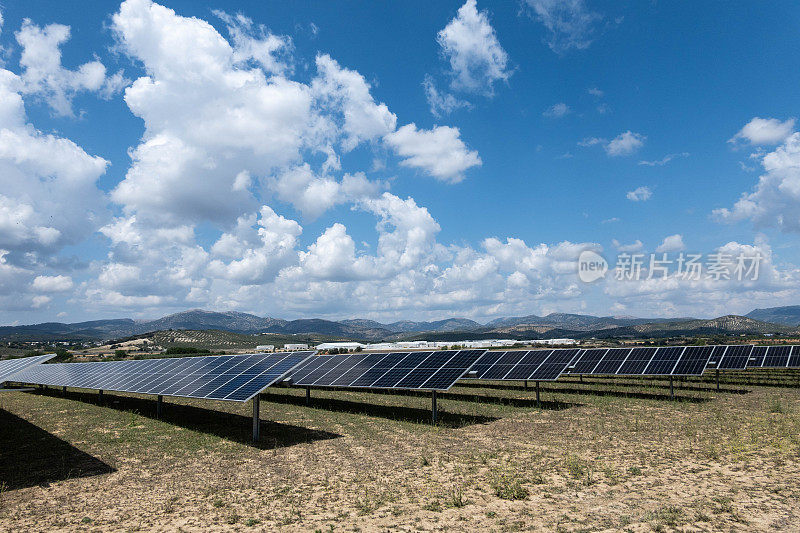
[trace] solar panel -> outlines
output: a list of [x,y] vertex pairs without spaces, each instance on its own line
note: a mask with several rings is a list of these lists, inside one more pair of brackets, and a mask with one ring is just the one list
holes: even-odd
[[762,367],[769,368],[784,368],[788,366],[792,347],[790,346],[774,346],[769,348],[764,360]]
[[616,374],[619,369],[633,349],[627,348],[615,348],[608,350],[602,359],[591,373],[594,374]]
[[483,372],[478,372],[475,378],[490,380],[502,380],[528,353],[528,351],[518,350],[517,351],[489,352],[483,355],[480,361],[491,360],[495,361]]
[[673,370],[686,347],[663,347],[658,348],[652,359],[642,374],[647,375],[671,375]]
[[536,350],[532,351],[524,352],[524,356],[505,376],[497,379],[510,380],[526,380],[537,371],[553,352],[553,350]]
[[691,346],[686,348],[678,363],[672,371],[672,375],[702,375],[716,347],[708,346]]
[[311,351],[282,353],[192,357],[123,361],[55,364],[32,367],[16,375],[14,379],[24,383],[170,396],[245,402],[255,396],[312,355]]
[[737,345],[735,346],[728,346],[721,360],[717,366],[717,368],[724,369],[742,369],[746,368],[753,345]]
[[574,358],[578,351],[577,349],[562,349],[560,350],[553,350],[544,362],[531,374],[527,376],[526,380],[537,381],[551,381],[556,379],[563,373]]
[[379,354],[365,354],[322,356],[313,357],[295,369],[291,374],[292,384],[300,386],[311,386],[384,389],[447,390],[472,367],[485,352],[485,350],[440,350],[442,351],[404,352],[395,352]]
[[747,364],[747,368],[756,367],[762,367],[767,353],[768,347],[760,346],[754,346],[752,350],[749,358]]
[[57,356],[54,354],[46,354],[43,355],[10,359],[0,361],[0,384],[1,384],[7,381],[11,381],[15,374],[16,374],[27,368],[43,363]]
[[707,365],[710,368],[719,368],[719,365],[728,347],[729,346],[723,345],[718,345],[713,347],[713,349]]
[[793,368],[800,367],[800,346],[793,346],[792,349],[790,359],[789,357],[788,367]]
[[641,375],[647,367],[657,350],[657,348],[634,348],[628,356],[626,360],[621,366],[617,373],[621,375]]
[[591,374],[596,366],[609,349],[590,349],[584,351],[579,357],[570,370],[570,373],[581,374]]

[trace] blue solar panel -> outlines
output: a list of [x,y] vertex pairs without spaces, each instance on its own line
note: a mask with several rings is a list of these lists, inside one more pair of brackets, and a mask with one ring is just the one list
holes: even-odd
[[692,346],[686,348],[679,362],[673,370],[672,375],[702,375],[713,353],[714,347],[710,346]]
[[570,369],[570,373],[579,374],[591,374],[597,365],[605,355],[608,349],[589,349],[583,351]]
[[766,368],[784,368],[788,366],[792,347],[790,346],[774,346],[769,348],[762,366]]
[[291,378],[294,385],[305,386],[388,389],[447,390],[473,366],[485,350],[441,350],[443,351],[397,352],[378,354],[366,354],[319,356],[311,358],[292,372]]
[[15,380],[26,383],[170,396],[235,401],[244,402],[257,395],[260,391],[274,383],[311,356],[312,351],[266,354],[256,354],[102,362],[70,363],[35,366],[15,375]]
[[597,365],[591,372],[591,374],[612,374],[610,375],[616,374],[620,367],[625,361],[632,350],[631,348],[616,348],[612,349],[609,349]]
[[43,355],[10,359],[0,361],[0,385],[7,381],[13,381],[14,376],[25,369],[45,362],[57,356],[54,354],[46,354]]
[[746,368],[753,345],[737,345],[735,346],[727,346],[727,347],[721,360],[717,367],[721,369],[742,369]]
[[475,374],[472,378],[477,379],[503,381],[551,381],[557,379],[579,352],[579,349],[567,349],[543,350],[523,350],[487,352],[482,356],[473,368]]
[[760,346],[754,346],[750,354],[747,364],[747,368],[754,367],[762,367],[767,353],[768,347]]
[[649,363],[652,359],[656,352],[657,348],[634,348],[630,353],[618,371],[618,375],[642,375]]

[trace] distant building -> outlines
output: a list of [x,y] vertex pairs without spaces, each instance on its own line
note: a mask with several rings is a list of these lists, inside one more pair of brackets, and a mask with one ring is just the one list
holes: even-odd
[[329,342],[320,344],[315,347],[318,350],[329,350],[333,349],[346,350],[354,350],[359,348],[363,349],[366,345],[356,342]]
[[294,344],[285,344],[282,348],[286,351],[293,351],[308,350],[309,348],[308,344],[304,344],[296,343]]
[[256,348],[256,352],[274,352],[275,350],[275,346],[273,345],[258,345]]

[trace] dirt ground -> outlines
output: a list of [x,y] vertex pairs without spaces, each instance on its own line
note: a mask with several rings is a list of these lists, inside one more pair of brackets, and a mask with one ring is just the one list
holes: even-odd
[[429,424],[430,399],[423,395],[395,395],[313,390],[312,406],[306,406],[303,390],[275,389],[262,397],[262,440],[258,447],[250,445],[250,405],[169,399],[162,420],[156,420],[154,399],[109,394],[99,406],[96,394],[0,392],[0,531],[260,531],[525,531],[735,531],[800,530],[800,388],[726,386],[720,393],[701,385],[677,390],[678,401],[671,401],[664,383],[561,383],[543,384],[541,408],[537,408],[534,393],[515,386],[463,385],[440,396],[441,423]]

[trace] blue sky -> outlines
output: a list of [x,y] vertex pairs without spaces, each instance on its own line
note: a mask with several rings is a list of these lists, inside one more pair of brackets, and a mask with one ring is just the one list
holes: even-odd
[[[531,0],[514,3],[330,3],[241,2],[236,4],[132,1],[87,3],[79,11],[61,2],[2,3],[0,147],[0,321],[7,324],[130,316],[149,317],[193,307],[287,317],[432,318],[455,315],[483,320],[507,315],[558,312],[651,316],[713,316],[799,302],[797,232],[800,228],[800,134],[796,134],[799,8],[788,1],[755,11],[750,3],[607,3],[577,0]],[[758,280],[685,280],[676,271],[659,278],[624,282],[613,278],[617,254],[714,254],[761,258]],[[578,255],[586,249],[600,253],[612,267],[606,278],[586,284],[577,277]]]

